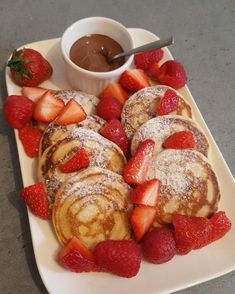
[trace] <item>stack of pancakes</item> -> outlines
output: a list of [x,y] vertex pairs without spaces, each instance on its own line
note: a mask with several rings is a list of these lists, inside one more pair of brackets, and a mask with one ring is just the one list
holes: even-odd
[[[45,185],[54,228],[59,241],[63,246],[74,236],[80,239],[88,248],[92,248],[99,242],[106,239],[121,240],[131,238],[131,231],[129,219],[131,206],[129,200],[130,188],[124,181],[122,175],[126,159],[122,151],[117,145],[100,135],[99,131],[106,122],[95,114],[95,107],[98,102],[98,98],[83,93],[71,91],[58,91],[58,96],[65,102],[75,96],[75,100],[80,103],[87,113],[87,118],[82,122],[65,126],[60,126],[53,122],[47,126],[40,143],[38,177]],[[218,183],[208,159],[209,145],[204,133],[192,118],[191,107],[177,91],[180,101],[178,109],[168,115],[156,116],[156,107],[166,90],[171,88],[160,85],[146,88],[132,95],[125,103],[122,113],[122,123],[131,144],[131,154],[133,155],[141,142],[149,138],[155,141],[155,148],[152,163],[148,173],[148,179],[157,178],[161,181],[160,192],[157,207],[157,214],[155,225],[159,225],[171,222],[171,214],[178,213],[196,216],[210,216],[217,208],[220,195]],[[163,149],[162,145],[165,139],[174,133],[183,130],[189,130],[194,134],[196,146],[194,150],[183,150]],[[80,148],[84,148],[89,156],[90,163],[88,167],[79,171],[70,173],[62,173],[58,167],[72,157]]]

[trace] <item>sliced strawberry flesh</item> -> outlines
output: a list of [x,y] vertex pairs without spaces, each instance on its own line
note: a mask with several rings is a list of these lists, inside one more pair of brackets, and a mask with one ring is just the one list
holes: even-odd
[[[35,102],[37,102],[39,99],[40,98],[49,90],[44,88],[38,87],[31,87],[23,86],[21,90],[22,94],[29,98],[31,100]],[[52,91],[51,89],[50,91]]]
[[110,96],[114,97],[122,104],[124,104],[127,99],[128,99],[128,95],[124,88],[117,82],[112,82],[114,83],[110,83],[103,91],[101,95],[101,97],[105,97]]
[[144,71],[140,69],[128,69],[130,70],[126,70],[121,76],[119,81],[122,86],[127,90],[130,91],[135,92],[143,88],[150,86],[150,84],[146,75]]

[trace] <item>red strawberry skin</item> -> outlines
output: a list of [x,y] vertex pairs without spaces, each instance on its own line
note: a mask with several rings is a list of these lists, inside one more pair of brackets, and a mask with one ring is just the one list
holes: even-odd
[[77,171],[83,168],[85,168],[89,166],[89,157],[85,149],[84,148],[80,148],[75,155],[67,161],[59,166],[60,171],[64,173],[69,173]]
[[42,132],[39,128],[31,126],[25,126],[25,127],[18,130],[19,138],[21,141],[23,145],[25,153],[30,157],[36,157],[38,156],[39,148],[40,141],[42,136]]
[[210,221],[212,225],[212,230],[210,234],[209,241],[212,242],[223,237],[228,231],[230,231],[232,224],[230,220],[226,215],[224,211],[220,211],[216,213],[211,217]]
[[159,62],[162,58],[164,54],[163,50],[161,49],[157,49],[155,50],[147,51],[142,53],[136,54],[135,53],[134,60],[135,66],[140,69],[147,70],[152,63],[155,62]]
[[176,244],[175,242],[173,230],[167,227],[162,227],[160,228],[155,228],[148,232],[145,236],[142,242],[142,246],[143,254],[146,260],[152,263],[159,264],[161,264],[167,262],[173,258],[175,256],[176,252]]
[[124,71],[121,76],[119,81],[122,86],[127,90],[133,92],[135,92],[143,88],[150,86],[150,84],[146,75],[144,71],[140,69],[131,69]]
[[41,83],[51,77],[53,71],[52,67],[48,61],[37,51],[33,49],[28,48],[24,48],[17,51],[17,50],[14,51],[8,65],[10,69],[12,77],[15,83],[21,86],[30,86],[32,87],[37,86]]
[[120,121],[116,119],[112,119],[104,125],[100,131],[100,134],[111,141],[118,145],[121,148],[125,155],[128,155],[128,150],[129,143],[124,129]]
[[122,110],[122,106],[121,102],[114,97],[110,96],[103,96],[96,107],[96,111],[99,116],[108,121],[112,119],[120,119]]
[[46,220],[50,218],[46,194],[43,184],[40,181],[39,183],[29,186],[25,188],[20,191],[20,196],[23,202],[27,203],[26,204],[32,212],[32,213],[41,218]]
[[145,141],[141,142],[137,150],[133,156],[124,167],[123,176],[125,181],[129,184],[134,185],[143,183],[146,179],[147,174],[149,166],[150,166],[155,143],[153,140],[149,139],[145,140]]
[[23,127],[31,120],[33,113],[35,105],[35,103],[26,97],[25,96],[17,95],[11,95],[6,98],[6,99],[4,103],[4,115],[5,119],[12,128],[16,128],[19,129]]
[[165,148],[178,149],[190,149],[195,148],[196,143],[194,137],[193,133],[189,131],[181,131],[175,133],[170,136],[164,141],[163,145]]
[[129,278],[136,276],[139,270],[141,261],[141,253],[139,248],[137,244],[132,240],[106,240],[97,244],[94,250],[94,255],[97,265],[104,269],[105,271],[110,272],[119,276]]
[[160,83],[166,85],[167,85],[176,89],[178,89],[182,87],[186,84],[187,80],[187,78],[185,70],[182,64],[179,62],[175,60],[168,60],[161,66],[158,72],[157,78]]
[[164,115],[168,114],[173,111],[177,110],[179,103],[179,98],[177,94],[173,91],[169,89],[165,92],[165,93],[163,97],[161,98],[159,103],[157,105],[156,111],[158,115]]
[[70,271],[79,273],[84,272],[94,272],[101,271],[101,270],[95,263],[95,261],[92,252],[87,249],[76,237],[73,237],[69,243],[63,248],[62,248],[57,257],[58,263],[63,267],[69,270]]
[[156,179],[152,179],[152,180],[147,181],[142,184],[138,185],[136,188],[131,191],[130,195],[130,199],[132,203],[137,204],[151,206],[156,206],[160,187],[160,181]]

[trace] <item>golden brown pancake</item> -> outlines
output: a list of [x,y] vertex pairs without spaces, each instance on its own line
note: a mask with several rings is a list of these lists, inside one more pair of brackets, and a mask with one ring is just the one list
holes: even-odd
[[194,149],[198,151],[207,157],[209,148],[209,144],[205,135],[198,124],[191,119],[187,118],[177,115],[166,115],[162,116],[159,116],[151,119],[146,122],[137,130],[132,139],[131,146],[131,152],[133,155],[141,142],[147,139],[152,139],[155,143],[154,153],[156,154],[163,150],[163,144],[166,139],[171,135],[177,132],[182,131],[190,131],[193,133],[196,145]]
[[130,187],[126,184],[121,176],[111,171],[96,167],[90,167],[69,178],[65,181],[56,194],[52,218],[55,231],[61,245],[65,245],[74,235],[86,246],[91,249],[99,242],[108,239],[117,240],[130,239],[129,211],[130,207],[129,199]]
[[172,214],[176,213],[191,216],[209,217],[217,210],[220,197],[220,191],[218,182],[215,174],[207,158],[199,152],[195,150],[182,150],[166,149],[154,157],[150,168],[148,172],[148,179],[158,178],[161,182],[160,189],[157,205],[157,215],[155,225],[167,223],[171,223]]
[[157,86],[147,87],[137,92],[130,97],[125,103],[122,111],[121,120],[125,130],[128,138],[131,139],[138,128],[144,123],[150,119],[156,116],[156,107],[160,100],[168,89],[175,92],[179,97],[179,105],[177,110],[168,114],[172,114],[181,115],[187,117],[192,117],[191,108],[185,101],[181,94],[180,94],[175,90],[167,86],[161,85],[155,85]]

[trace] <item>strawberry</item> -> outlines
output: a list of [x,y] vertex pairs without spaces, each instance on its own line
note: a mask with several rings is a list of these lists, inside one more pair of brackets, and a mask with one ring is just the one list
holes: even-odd
[[137,205],[137,206],[133,208],[131,216],[131,223],[134,234],[138,242],[141,239],[149,229],[151,226],[155,218],[156,214],[156,208],[154,207],[142,205]]
[[175,256],[176,252],[176,244],[175,242],[173,230],[167,227],[163,227],[159,228],[155,228],[148,232],[147,233],[144,238],[142,242],[142,246],[143,254],[146,260],[152,263],[159,264],[161,264],[167,262],[173,258]]
[[181,131],[174,133],[167,138],[163,143],[163,145],[165,148],[178,149],[190,149],[194,148],[196,144],[193,133],[190,131]]
[[56,123],[59,125],[66,125],[70,124],[77,123],[86,119],[86,113],[80,104],[78,103],[73,99],[72,99],[68,101],[68,102],[63,108],[56,119]]
[[159,180],[155,179],[153,179],[148,181],[147,181],[139,185],[134,189],[131,191],[130,198],[131,202],[135,204],[140,204],[150,206],[156,206],[159,192],[160,184]]
[[57,257],[58,263],[63,267],[69,270],[70,271],[79,273],[84,272],[94,272],[101,271],[101,270],[95,263],[94,257],[91,251],[87,248],[75,237],[73,237],[70,241],[65,247],[61,249]]
[[97,115],[108,121],[112,119],[119,119],[121,116],[122,109],[122,105],[121,102],[114,97],[112,96],[105,96],[101,98],[96,108]]
[[125,166],[124,168],[123,175],[124,179],[128,184],[132,184],[134,185],[143,183],[146,179],[148,170],[151,163],[152,156],[155,144],[154,140],[148,139],[142,142],[141,142],[136,152],[135,153]]
[[7,65],[10,67],[11,74],[13,79],[15,83],[21,86],[28,86],[32,87],[37,86],[44,81],[50,78],[52,74],[52,68],[48,61],[38,52],[36,50],[28,48],[24,48],[19,50],[14,50],[12,56]]
[[33,114],[34,106],[35,108],[35,103],[31,101],[31,100],[24,96],[16,95],[11,95],[5,98],[3,110],[5,119],[12,128],[16,128],[19,129],[23,127],[31,120]]
[[25,188],[20,191],[20,196],[23,202],[25,202],[27,206],[28,206],[32,213],[39,217],[43,219],[49,219],[49,212],[46,194],[43,184],[40,181],[39,183],[31,185]]
[[[22,87],[21,91],[22,95],[26,96],[28,98],[34,102],[37,102],[43,95],[44,94],[49,90],[44,88],[38,87],[28,87],[24,86],[26,87]],[[50,91],[52,91],[51,89]]]
[[112,273],[122,277],[130,278],[137,275],[140,267],[141,259],[141,253],[139,248],[136,243],[132,240],[106,240],[97,244],[94,250],[94,255],[97,265],[104,269],[104,270]]
[[159,70],[157,76],[157,80],[162,84],[167,85],[176,89],[178,89],[182,87],[186,84],[187,80],[187,77],[183,65],[179,62],[175,60],[169,60],[162,64],[162,65]]
[[175,232],[175,237],[177,250],[179,254],[183,255],[188,253],[194,249],[200,248],[206,245],[209,239],[209,236],[212,231],[212,225],[209,219],[202,217],[191,217],[183,215],[179,215],[175,214],[177,215],[173,215],[172,221],[174,226]]
[[122,104],[124,104],[127,99],[128,99],[128,95],[126,91],[124,89],[120,84],[121,83],[116,82],[112,82],[105,88],[101,94],[101,97],[106,97],[106,96],[110,97],[110,96],[114,97]]
[[122,86],[127,90],[133,92],[135,92],[143,88],[150,86],[150,84],[146,75],[144,71],[140,69],[129,69],[125,71],[124,71],[121,76],[119,81]]
[[59,167],[60,171],[64,173],[69,173],[77,171],[83,168],[85,168],[89,166],[89,158],[87,153],[85,149],[83,148],[82,148],[78,150],[74,156],[73,156],[64,163],[62,163]]
[[150,77],[154,79],[157,79],[156,76],[157,78],[160,67],[158,63],[156,62],[154,62],[150,64],[147,72]]
[[210,221],[212,225],[212,230],[209,237],[210,242],[214,242],[216,240],[221,238],[230,230],[232,225],[230,220],[229,219],[223,211],[220,211],[216,213],[211,217]]
[[39,128],[27,125],[23,128],[19,129],[19,138],[21,141],[24,148],[25,153],[30,157],[36,157],[38,156],[39,148],[40,141],[42,136],[42,132]]
[[165,93],[163,97],[161,98],[159,103],[157,104],[156,113],[159,115],[164,115],[169,114],[169,113],[174,111],[177,110],[179,103],[179,98],[177,94],[173,91],[169,89],[165,92]]
[[60,112],[64,106],[64,102],[60,99],[59,99],[54,95],[53,91],[47,91],[37,102],[34,111],[34,119],[41,122],[50,122],[54,120]]
[[162,49],[154,49],[156,50],[147,51],[142,53],[136,54],[134,56],[134,61],[136,68],[143,69],[141,70],[145,70],[149,69],[150,64],[151,64],[154,62],[159,62],[162,58],[164,53]]
[[109,140],[115,143],[116,144],[121,148],[125,155],[128,155],[128,147],[129,143],[124,129],[120,121],[116,119],[112,119],[103,126],[100,131],[100,134]]

